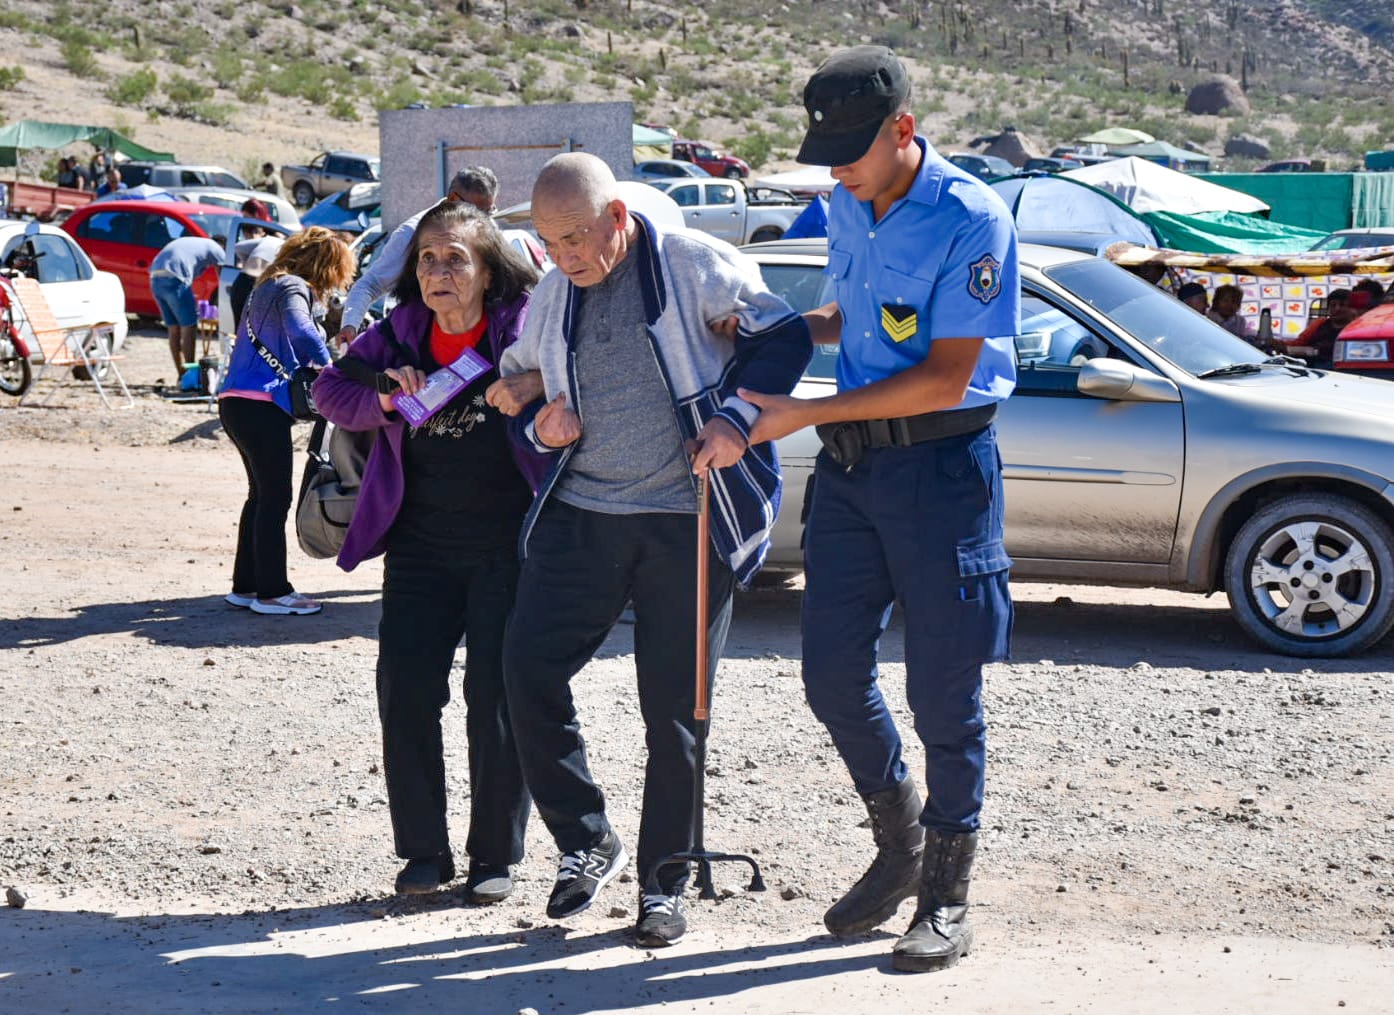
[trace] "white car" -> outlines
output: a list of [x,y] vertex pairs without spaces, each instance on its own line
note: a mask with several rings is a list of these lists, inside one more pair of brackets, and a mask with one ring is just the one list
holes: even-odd
[[275,222],[293,230],[299,230],[301,225],[298,213],[291,202],[263,191],[226,188],[182,187],[162,188],[179,200],[204,205],[211,205],[239,211],[247,200],[257,199],[267,206]]
[[[120,279],[114,274],[96,269],[88,256],[67,233],[55,226],[29,221],[0,220],[0,265],[11,269],[21,267],[38,282],[59,324],[68,328],[77,328],[99,323],[114,323],[113,350],[120,349],[126,340],[129,324],[126,315],[126,296]],[[41,358],[39,350],[33,349],[34,357]]]

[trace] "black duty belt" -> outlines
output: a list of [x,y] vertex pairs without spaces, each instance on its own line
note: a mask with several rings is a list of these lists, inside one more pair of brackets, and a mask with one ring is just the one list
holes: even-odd
[[816,430],[830,457],[837,463],[850,470],[860,459],[864,451],[871,448],[906,447],[923,442],[957,436],[981,430],[995,420],[998,404],[994,402],[968,409],[934,412],[910,416],[819,425]]

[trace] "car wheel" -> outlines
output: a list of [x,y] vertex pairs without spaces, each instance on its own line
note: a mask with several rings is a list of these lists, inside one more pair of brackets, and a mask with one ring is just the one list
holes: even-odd
[[729,179],[741,179],[743,175],[742,171],[737,167],[728,167],[724,173],[724,176]]
[[313,188],[307,181],[298,181],[294,186],[292,192],[294,200],[297,206],[304,208],[308,208],[313,204],[315,197],[315,193]]
[[780,239],[784,231],[774,227],[760,227],[752,236],[750,242],[755,243],[770,242]]
[[1384,520],[1356,501],[1336,494],[1306,494],[1282,498],[1262,508],[1239,529],[1228,551],[1225,567],[1226,587],[1233,615],[1245,632],[1270,650],[1298,657],[1339,657],[1359,652],[1378,642],[1394,624],[1394,532]]

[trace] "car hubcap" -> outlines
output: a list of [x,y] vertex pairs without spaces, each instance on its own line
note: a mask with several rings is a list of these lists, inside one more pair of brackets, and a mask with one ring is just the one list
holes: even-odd
[[1319,638],[1343,633],[1362,621],[1375,602],[1379,578],[1367,547],[1347,529],[1328,521],[1290,522],[1271,533],[1257,549],[1249,570],[1251,595],[1258,609],[1274,627],[1286,633],[1305,638]]

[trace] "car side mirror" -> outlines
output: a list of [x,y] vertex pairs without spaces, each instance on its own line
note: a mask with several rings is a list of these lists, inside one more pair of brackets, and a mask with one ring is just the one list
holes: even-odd
[[1089,396],[1109,400],[1143,402],[1180,402],[1180,391],[1173,382],[1151,371],[1122,360],[1107,358],[1095,358],[1087,361],[1081,366],[1076,385],[1078,392]]

